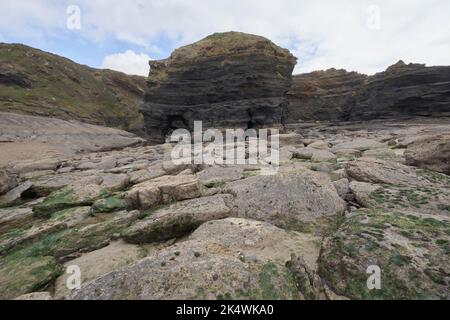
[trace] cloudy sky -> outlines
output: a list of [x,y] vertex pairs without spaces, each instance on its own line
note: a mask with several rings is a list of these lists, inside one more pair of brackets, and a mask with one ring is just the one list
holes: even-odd
[[99,68],[109,68],[133,74],[147,75],[148,71],[148,60],[165,58],[177,47],[199,40],[211,33],[234,30],[266,36],[279,45],[288,48],[300,59],[294,74],[335,67],[372,74],[383,70],[400,59],[406,62],[418,62],[430,65],[450,65],[450,1],[446,0],[282,0],[274,1],[252,0],[46,0],[0,0],[0,42],[22,43],[61,55],[80,63]]

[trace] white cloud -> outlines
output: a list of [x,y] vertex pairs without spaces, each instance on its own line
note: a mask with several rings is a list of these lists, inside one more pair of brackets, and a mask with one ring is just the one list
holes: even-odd
[[126,73],[126,74],[135,75],[148,76],[150,70],[149,63],[150,57],[144,53],[138,54],[131,50],[127,50],[126,52],[122,53],[118,53],[109,55],[104,58],[102,64],[102,68],[114,70]]
[[[288,48],[298,56],[300,60],[295,72],[303,72],[333,67],[372,73],[383,70],[400,59],[410,62],[426,63],[430,65],[450,65],[450,20],[448,16],[450,9],[450,0],[349,0],[343,1],[321,0],[281,0],[277,1],[239,0],[218,1],[204,0],[187,1],[183,0],[76,0],[81,8],[83,28],[80,32],[87,39],[101,43],[112,38],[143,47],[143,51],[159,54],[159,47],[174,48],[200,39],[210,33],[233,30],[263,35]],[[0,0],[0,10],[5,18],[0,21],[0,31],[8,34],[8,28],[32,34],[41,27],[46,31],[50,28],[65,24],[64,10],[55,8],[70,4],[73,0],[36,0],[31,7],[12,0]],[[374,5],[380,7],[380,30],[367,28],[368,9]]]

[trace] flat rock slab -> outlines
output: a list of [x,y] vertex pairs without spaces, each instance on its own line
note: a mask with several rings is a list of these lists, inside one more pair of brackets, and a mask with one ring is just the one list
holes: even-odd
[[[63,265],[66,269],[70,266],[75,265],[80,268],[81,276],[81,283],[83,284],[95,279],[108,273],[121,268],[145,257],[146,253],[141,247],[123,242],[121,240],[112,242],[107,246],[101,249],[85,254],[78,258],[67,262]],[[67,287],[66,283],[70,275],[66,273],[56,279],[55,286],[55,298],[59,299],[71,293]]]
[[372,158],[360,158],[355,161],[347,163],[346,168],[346,173],[351,179],[363,182],[374,183],[400,185],[404,185],[408,186],[413,185],[423,185],[428,183],[424,180],[417,176],[416,169],[396,162],[388,161]]
[[40,238],[46,235],[57,232],[61,230],[67,229],[67,225],[63,222],[57,221],[51,222],[38,224],[26,230],[16,229],[15,230],[18,234],[7,233],[0,236],[0,256],[17,246],[27,243],[31,242],[36,239]]
[[340,150],[347,149],[355,149],[361,151],[366,151],[372,149],[380,148],[385,146],[386,145],[375,140],[364,138],[357,138],[347,142],[338,143],[332,147],[332,152],[336,152]]
[[7,208],[3,209],[0,209],[0,234],[4,233],[8,230],[19,228],[26,225],[35,220],[33,213],[32,208]]
[[200,182],[205,185],[211,184],[219,182],[227,182],[239,180],[244,177],[244,166],[237,166],[221,167],[215,166],[213,167],[207,168],[201,171],[196,174]]
[[72,154],[82,151],[99,151],[117,149],[123,148],[141,143],[142,139],[131,133],[117,129],[110,128],[93,125],[73,120],[67,121],[54,118],[34,116],[0,112],[0,126],[2,129],[2,134],[10,136],[16,142],[43,142],[64,154]]

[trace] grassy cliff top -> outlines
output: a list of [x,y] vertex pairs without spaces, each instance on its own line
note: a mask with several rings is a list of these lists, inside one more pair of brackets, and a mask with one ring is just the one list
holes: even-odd
[[131,76],[116,71],[94,69],[84,65],[80,65],[68,59],[20,44],[8,44],[0,43],[0,111],[43,116],[51,116],[67,120],[74,119],[90,123],[109,126],[137,132],[143,127],[143,117],[138,113],[138,108],[146,88],[145,77]]
[[172,53],[171,59],[176,60],[180,59],[185,60],[193,60],[224,55],[257,54],[263,54],[272,55],[281,58],[292,60],[296,59],[287,49],[283,49],[264,37],[245,33],[231,31],[229,32],[213,34],[193,44],[179,48]]

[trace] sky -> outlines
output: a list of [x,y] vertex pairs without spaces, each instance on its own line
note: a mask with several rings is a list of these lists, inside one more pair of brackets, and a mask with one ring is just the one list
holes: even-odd
[[450,65],[450,0],[280,0],[276,1],[256,0],[56,0],[0,0],[0,42],[21,43],[66,57],[76,62],[98,68],[109,68],[130,74],[149,75],[148,60],[167,58],[174,49],[197,41],[214,32],[239,31],[265,36],[280,46],[287,48],[299,59],[293,74],[303,73],[331,68],[339,68],[370,74],[382,71],[399,60],[430,65]]

